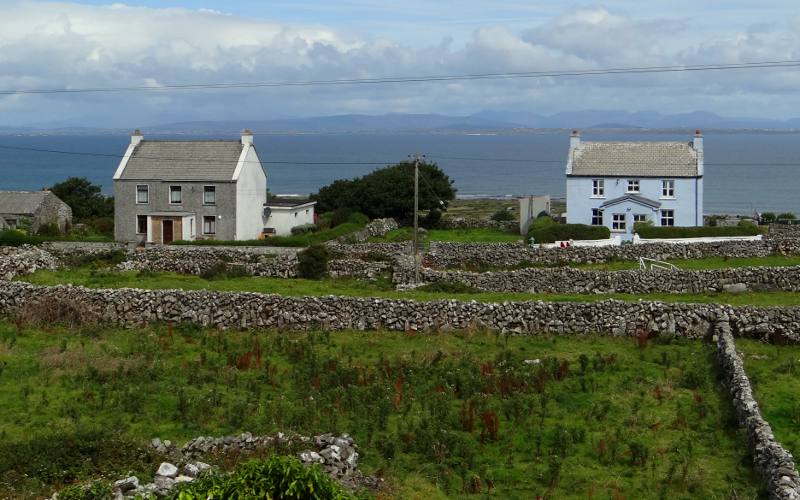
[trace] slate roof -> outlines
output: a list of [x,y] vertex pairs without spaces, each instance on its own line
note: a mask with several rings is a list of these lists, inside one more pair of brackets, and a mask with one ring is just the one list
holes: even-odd
[[581,176],[615,176],[638,177],[698,177],[697,152],[689,142],[586,142],[582,141],[575,149],[570,151],[572,162],[572,175]]
[[44,200],[47,195],[52,194],[48,191],[0,191],[0,213],[11,214],[34,214]]
[[137,145],[120,177],[123,180],[205,181],[231,181],[243,148],[241,141],[151,141],[143,140]]
[[660,202],[641,196],[628,194],[620,197],[609,200],[601,204],[599,208],[603,208],[627,201],[631,201],[638,204],[648,206],[652,208],[657,209],[661,206]]
[[294,207],[304,205],[312,202],[311,200],[306,198],[292,197],[275,197],[268,199],[267,207]]

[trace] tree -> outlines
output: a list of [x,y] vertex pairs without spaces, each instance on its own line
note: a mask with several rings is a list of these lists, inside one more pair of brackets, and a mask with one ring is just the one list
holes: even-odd
[[86,221],[92,219],[103,217],[113,217],[114,209],[113,197],[107,197],[102,194],[100,186],[93,184],[84,177],[71,177],[66,180],[56,184],[49,188],[52,192],[68,205],[72,208],[73,218],[78,221]]
[[[414,193],[414,164],[410,161],[405,161],[398,164],[376,170],[362,177],[348,180],[338,180],[320,189],[312,198],[319,203],[317,207],[320,212],[344,209],[364,213],[372,219],[390,217],[403,221],[409,221],[413,215]],[[419,209],[424,211],[433,209],[446,210],[449,201],[454,200],[456,190],[453,186],[453,181],[434,163],[421,162],[419,166]]]

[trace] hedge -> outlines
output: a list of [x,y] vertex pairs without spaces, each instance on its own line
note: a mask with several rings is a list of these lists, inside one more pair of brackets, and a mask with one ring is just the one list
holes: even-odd
[[751,224],[745,224],[737,226],[711,226],[689,227],[665,226],[642,226],[638,225],[633,229],[641,238],[650,239],[686,238],[701,237],[751,236],[762,234],[762,230],[758,226]]
[[552,243],[556,241],[575,240],[591,240],[606,239],[610,238],[610,230],[604,226],[595,226],[580,224],[557,224],[548,217],[540,217],[534,223],[528,233],[528,237],[533,239],[535,243]]

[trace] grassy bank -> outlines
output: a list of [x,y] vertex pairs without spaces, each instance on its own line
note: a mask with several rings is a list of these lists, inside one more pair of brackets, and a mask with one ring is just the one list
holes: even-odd
[[[382,498],[481,498],[474,493],[497,498],[753,498],[758,490],[747,461],[743,435],[732,429],[729,405],[714,384],[711,349],[697,342],[660,343],[604,338],[501,337],[480,331],[410,336],[399,333],[327,333],[223,332],[186,327],[155,327],[143,330],[87,329],[27,329],[0,322],[0,434],[0,496],[23,498],[49,495],[52,485],[101,476],[113,478],[133,472],[146,481],[160,459],[140,450],[154,435],[181,443],[194,436],[235,434],[246,430],[260,434],[294,431],[302,433],[349,432],[360,446],[362,469],[385,476],[389,488]],[[230,466],[238,457],[207,457],[208,461]]]
[[[794,266],[800,266],[800,256],[771,255],[764,257],[735,258],[713,257],[698,259],[675,259],[666,261],[684,270],[722,269],[727,268],[754,267],[762,266],[769,267]],[[576,265],[575,267],[583,269],[614,271],[622,270],[639,269],[639,263],[636,261],[618,261],[609,263],[597,264],[590,264]]]
[[686,294],[655,293],[651,294],[545,294],[486,292],[421,291],[395,291],[387,277],[374,283],[352,279],[332,279],[316,280],[248,277],[208,280],[195,276],[172,273],[158,273],[116,272],[100,269],[78,268],[54,271],[41,270],[20,279],[36,284],[45,285],[69,284],[98,288],[130,288],[238,291],[269,293],[291,296],[310,296],[333,295],[360,297],[376,297],[421,300],[425,301],[447,299],[493,302],[534,300],[584,302],[603,300],[612,298],[626,301],[655,300],[668,302],[711,303],[763,306],[800,306],[800,292],[750,292],[738,294],[718,293]]
[[[448,242],[471,243],[511,243],[521,241],[522,237],[518,234],[498,230],[480,229],[436,229],[425,231],[421,237],[423,244],[432,241]],[[372,237],[368,240],[375,243],[386,242],[394,242],[409,241],[413,239],[413,228],[407,227],[402,227],[389,232],[384,237]]]

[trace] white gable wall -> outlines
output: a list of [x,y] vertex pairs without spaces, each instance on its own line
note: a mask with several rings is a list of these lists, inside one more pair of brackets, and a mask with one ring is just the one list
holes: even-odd
[[246,240],[257,239],[265,226],[263,218],[264,205],[266,201],[267,180],[266,175],[259,161],[258,155],[253,145],[247,145],[242,153],[242,157],[234,175],[236,181],[236,227],[235,240]]
[[284,236],[291,235],[291,229],[298,226],[314,223],[314,204],[307,204],[296,207],[271,207],[271,211],[266,227],[275,229],[276,236]]

